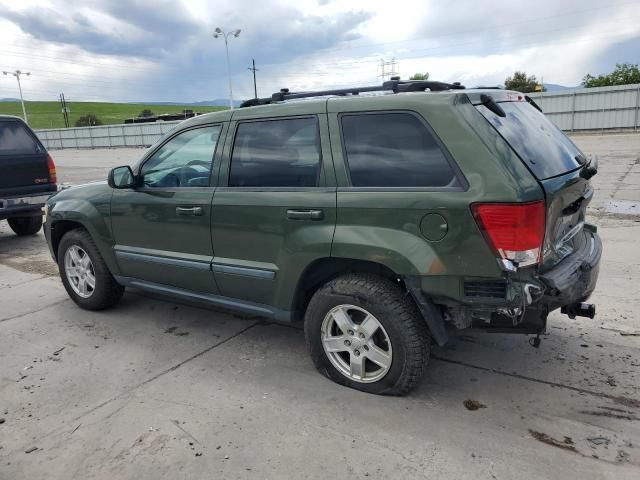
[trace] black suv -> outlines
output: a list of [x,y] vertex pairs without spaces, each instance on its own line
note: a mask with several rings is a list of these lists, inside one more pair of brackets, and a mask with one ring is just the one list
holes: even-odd
[[42,208],[50,195],[57,190],[56,168],[53,160],[32,129],[21,119],[17,117],[0,115],[0,220],[7,220],[12,230],[18,235],[29,235],[37,233],[42,225]]

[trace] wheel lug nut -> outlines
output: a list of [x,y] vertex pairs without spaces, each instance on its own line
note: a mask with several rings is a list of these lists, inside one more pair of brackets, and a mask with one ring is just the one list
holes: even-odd
[[345,340],[344,343],[346,346],[350,346],[351,344],[352,343],[348,340]]
[[359,350],[355,350],[354,353],[355,356],[359,356],[360,355],[360,351]]
[[355,334],[354,333],[354,331],[352,330],[348,330],[348,334],[351,335]]
[[359,338],[364,339],[365,337],[364,333],[359,333]]
[[363,346],[365,347],[363,347],[365,351],[368,351],[369,349],[370,348],[366,345]]

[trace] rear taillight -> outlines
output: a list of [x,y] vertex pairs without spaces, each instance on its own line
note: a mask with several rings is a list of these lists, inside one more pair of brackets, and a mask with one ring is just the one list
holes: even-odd
[[476,221],[487,241],[500,258],[509,260],[520,266],[524,266],[538,263],[541,254],[545,229],[545,207],[544,200],[530,203],[493,203],[473,204],[471,208]]
[[49,177],[49,184],[53,184],[57,183],[57,177],[55,164],[51,156],[48,153],[47,158],[47,165]]

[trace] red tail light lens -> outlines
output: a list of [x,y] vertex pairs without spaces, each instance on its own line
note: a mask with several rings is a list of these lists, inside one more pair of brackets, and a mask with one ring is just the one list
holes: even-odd
[[57,177],[55,164],[51,156],[52,155],[47,155],[47,165],[49,177],[49,183],[53,184],[57,183]]
[[501,258],[510,260],[521,266],[534,264],[539,261],[544,239],[545,225],[545,207],[544,200],[530,203],[497,203],[473,204],[471,208],[476,221],[489,244]]

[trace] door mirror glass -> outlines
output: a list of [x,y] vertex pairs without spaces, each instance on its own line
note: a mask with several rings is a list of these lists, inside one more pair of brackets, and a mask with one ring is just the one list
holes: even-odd
[[115,168],[111,170],[108,176],[108,183],[110,187],[115,188],[121,189],[126,188],[131,188],[135,186],[135,177],[132,170],[129,166],[121,166]]

